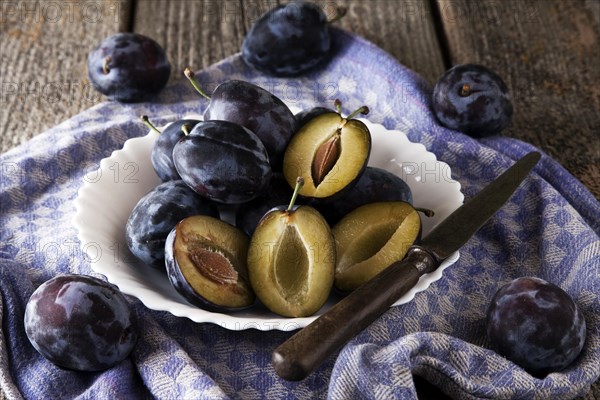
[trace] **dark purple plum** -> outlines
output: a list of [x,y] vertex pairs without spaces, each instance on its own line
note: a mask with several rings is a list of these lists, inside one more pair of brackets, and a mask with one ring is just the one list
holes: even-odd
[[237,204],[249,201],[258,196],[268,183],[271,177],[271,169],[268,155],[264,146],[258,137],[250,130],[240,125],[226,121],[205,121],[197,124],[192,131],[175,145],[173,152],[173,157],[176,168],[183,181],[200,195],[208,199],[225,204]]
[[211,202],[200,196],[191,189],[181,180],[163,182],[139,200],[129,216],[125,229],[126,242],[133,255],[147,265],[159,269],[164,269],[164,247],[167,235],[180,220],[192,215],[203,214],[218,217],[219,213],[218,208]]
[[513,112],[513,107],[507,87],[501,78],[495,73],[484,66],[472,64],[465,64],[455,66],[449,70],[439,79],[434,88],[432,103],[433,110],[439,121],[448,128],[461,131],[473,137],[484,137],[498,134],[509,125]]
[[323,114],[332,112],[334,110],[324,107],[317,106],[310,109],[303,110],[295,114],[296,122],[298,130],[305,125],[309,121],[318,116]]
[[206,216],[193,216],[180,221],[168,235],[165,247],[165,259],[167,274],[172,285],[188,302],[201,308],[217,312],[233,311],[249,307],[254,303],[255,297],[248,280],[246,263],[249,238],[237,228],[221,220]]
[[331,41],[327,17],[321,8],[316,4],[300,1],[295,1],[284,5],[280,5],[263,14],[253,25],[243,41],[242,50],[242,56],[245,62],[259,71],[276,76],[293,76],[298,75],[318,65],[328,57],[331,47]]
[[367,167],[354,186],[341,196],[333,201],[325,201],[317,203],[314,205],[332,226],[353,210],[363,205],[370,203],[392,201],[404,201],[412,204],[412,191],[406,182],[396,175],[383,169],[372,167]]
[[[249,202],[240,205],[236,214],[236,226],[250,236],[253,232],[259,221],[267,212],[273,208],[288,203],[293,193],[292,189],[284,178],[281,173],[274,173],[268,186],[258,197]],[[298,200],[297,204],[301,204]]]
[[162,181],[177,180],[181,179],[174,165],[172,155],[175,144],[186,135],[182,129],[185,124],[189,133],[200,120],[183,119],[175,122],[169,125],[161,132],[154,145],[151,154],[151,162],[157,174]]
[[138,335],[135,317],[125,297],[115,286],[94,277],[84,275],[67,274],[57,276],[45,282],[34,291],[26,306],[24,318],[25,331],[33,347],[42,355],[53,363],[63,368],[81,371],[98,371],[110,368],[118,364],[129,355],[135,345]]
[[494,296],[487,312],[487,335],[494,350],[522,367],[536,377],[543,377],[549,373],[562,370],[574,361],[583,348],[586,334],[586,325],[583,315],[571,297],[558,286],[536,277],[520,277],[501,287]]
[[171,66],[163,49],[156,41],[143,35],[135,33],[118,33],[107,38],[90,52],[87,63],[88,71],[88,76],[95,88],[110,99],[122,102],[135,102],[147,100],[161,91],[167,83],[171,72]]
[[211,96],[204,93],[194,78],[193,72],[187,67],[185,74],[192,84],[201,95],[211,100],[203,115],[204,121],[215,120],[229,121],[244,126],[258,136],[267,150],[272,168],[276,171],[280,169],[285,149],[296,129],[296,119],[288,107],[275,95],[261,87],[245,81],[235,80],[226,81],[217,86]]

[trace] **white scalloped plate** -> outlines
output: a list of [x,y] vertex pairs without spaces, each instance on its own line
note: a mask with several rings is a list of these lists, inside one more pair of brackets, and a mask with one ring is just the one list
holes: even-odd
[[[129,215],[138,200],[160,182],[151,165],[150,152],[158,134],[150,131],[146,136],[126,140],[124,147],[101,161],[99,169],[87,174],[75,200],[76,213],[73,219],[83,251],[90,258],[93,271],[103,275],[123,292],[137,298],[149,309],[169,312],[176,316],[189,318],[194,321],[214,323],[230,330],[242,330],[249,329],[290,331],[306,326],[332,305],[335,296],[314,316],[303,318],[286,318],[278,316],[259,306],[230,314],[209,312],[189,304],[172,288],[165,274],[137,263],[127,248],[124,236],[124,228]],[[423,218],[423,236],[462,204],[464,197],[460,190],[460,184],[452,179],[449,165],[437,160],[434,154],[427,151],[423,145],[409,141],[405,134],[362,119],[370,129],[372,137],[372,152],[369,165],[386,169],[404,179],[411,188],[415,206],[432,209],[436,212],[433,218]],[[458,260],[459,255],[457,251],[444,262],[435,272],[422,276],[415,287],[398,300],[395,305],[407,303],[441,277],[444,270]],[[200,119],[197,115],[185,117]]]

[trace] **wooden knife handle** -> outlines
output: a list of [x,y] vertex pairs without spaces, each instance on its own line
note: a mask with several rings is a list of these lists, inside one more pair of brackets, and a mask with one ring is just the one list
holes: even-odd
[[417,246],[412,246],[404,259],[391,265],[371,280],[360,286],[332,307],[309,325],[299,331],[276,349],[273,354],[272,361],[273,366],[278,375],[284,379],[294,381],[304,379],[327,358],[363,330],[388,309],[395,302],[415,285],[421,276],[436,269],[440,262],[437,258],[426,250]]

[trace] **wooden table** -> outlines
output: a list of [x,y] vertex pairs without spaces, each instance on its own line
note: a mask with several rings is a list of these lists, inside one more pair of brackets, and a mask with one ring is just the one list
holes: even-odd
[[[484,64],[503,77],[513,96],[515,111],[512,124],[504,134],[529,142],[541,148],[565,167],[600,200],[600,12],[600,3],[596,0],[503,0],[485,1],[463,0],[316,0],[331,16],[337,6],[345,6],[349,12],[337,25],[361,35],[382,48],[433,83],[451,65],[470,62]],[[86,59],[88,51],[103,38],[118,31],[135,31],[152,37],[165,48],[173,66],[172,79],[180,79],[185,65],[200,69],[239,51],[245,33],[256,18],[279,1],[273,0],[74,0],[67,1],[2,0],[0,14],[0,151],[4,152],[102,100],[91,88],[86,73]],[[600,399],[600,384],[597,383],[585,399]],[[426,391],[435,390],[425,385],[419,385]]]

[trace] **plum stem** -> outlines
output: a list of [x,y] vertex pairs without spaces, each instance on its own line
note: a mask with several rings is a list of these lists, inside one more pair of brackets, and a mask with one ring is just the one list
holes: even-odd
[[288,207],[286,211],[291,212],[296,200],[299,193],[304,184],[304,180],[301,176],[296,179],[296,183],[292,197]]
[[342,112],[342,103],[340,99],[335,99],[334,101],[334,105],[338,114],[341,114]]
[[198,93],[209,101],[211,99],[211,97],[204,92],[197,83],[194,78],[195,75],[192,70],[188,67],[186,67],[184,71],[184,74]]
[[433,210],[424,208],[416,207],[415,206],[415,210],[422,213],[427,217],[430,218],[434,216],[435,214],[435,212]]
[[184,136],[188,136],[190,132],[191,125],[186,123],[181,126],[181,131],[186,135]]
[[350,114],[346,119],[351,119],[357,115],[359,114],[366,115],[368,114],[370,110],[369,109],[367,106],[362,106]]
[[152,130],[158,133],[159,134],[161,134],[161,131],[157,129],[153,123],[149,120],[148,116],[144,115],[143,115],[140,117],[142,121],[143,122]]
[[466,84],[463,84],[459,92],[459,94],[461,97],[465,97],[469,96],[472,92],[471,86],[469,84],[465,83]]
[[112,61],[112,57],[111,56],[107,56],[103,61],[102,70],[103,74],[105,75],[109,74],[110,70],[110,68],[108,64]]
[[336,12],[335,16],[327,21],[328,25],[329,24],[336,22],[340,20],[346,15],[348,10],[347,9],[346,7],[340,6],[341,7],[336,7],[335,12]]

